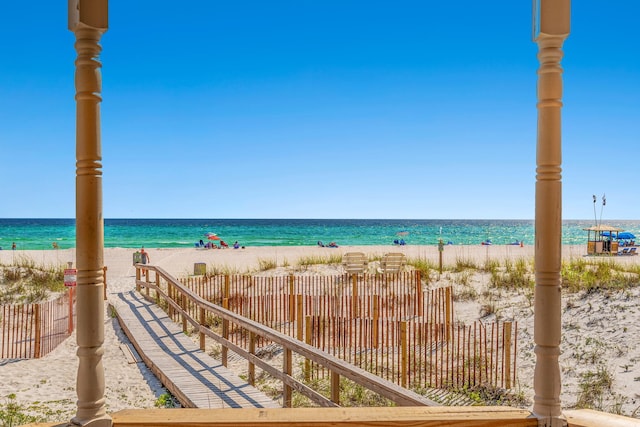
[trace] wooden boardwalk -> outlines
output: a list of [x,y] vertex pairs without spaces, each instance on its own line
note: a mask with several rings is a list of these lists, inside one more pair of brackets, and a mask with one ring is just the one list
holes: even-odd
[[183,407],[202,408],[274,408],[279,407],[278,403],[241,379],[218,361],[201,351],[196,343],[182,332],[181,326],[170,320],[165,312],[135,291],[113,294],[109,302],[116,310],[119,322],[144,362],[174,396],[179,400]]

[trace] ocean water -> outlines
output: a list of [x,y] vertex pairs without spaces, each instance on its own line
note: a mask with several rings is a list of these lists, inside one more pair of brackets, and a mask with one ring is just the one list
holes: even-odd
[[[428,220],[322,219],[105,219],[105,247],[117,247],[132,248],[143,246],[151,248],[193,247],[200,239],[207,241],[206,233],[214,233],[230,245],[237,241],[244,246],[299,246],[316,245],[319,240],[328,243],[333,241],[340,245],[391,245],[395,239],[403,239],[409,245],[436,245],[439,239],[459,245],[476,245],[488,239],[494,244],[507,244],[521,240],[527,245],[534,244],[534,222],[530,220]],[[61,248],[75,247],[75,219],[0,219],[0,246],[4,250],[10,250],[14,241],[18,249],[51,249],[54,241]],[[593,221],[575,221],[563,221],[562,244],[586,244],[587,233],[582,229],[594,225]],[[640,236],[640,221],[607,221],[605,222]]]

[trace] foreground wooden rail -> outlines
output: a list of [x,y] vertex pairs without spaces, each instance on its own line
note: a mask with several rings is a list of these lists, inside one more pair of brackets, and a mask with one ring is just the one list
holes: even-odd
[[[339,406],[340,377],[344,377],[363,387],[376,393],[400,406],[436,406],[436,403],[416,393],[398,386],[389,381],[380,378],[364,370],[351,365],[331,355],[261,324],[243,317],[203,299],[187,288],[160,267],[136,264],[136,288],[140,292],[145,288],[143,295],[151,299],[150,290],[155,292],[154,300],[160,304],[166,304],[169,314],[178,313],[182,319],[183,330],[187,331],[187,325],[191,324],[200,334],[200,348],[204,350],[206,336],[222,345],[222,362],[226,367],[229,349],[248,361],[248,377],[250,385],[255,385],[255,370],[256,366],[283,383],[283,406],[292,407],[292,390],[297,391],[320,406],[333,407]],[[294,353],[331,372],[330,399],[293,377],[293,359]],[[277,368],[259,358],[255,353],[255,344],[256,339],[264,339],[281,346],[284,354],[283,368]],[[242,329],[251,336],[248,350],[238,346],[228,339],[228,332],[231,326]],[[218,334],[204,325],[208,314],[222,319],[222,333]],[[188,305],[197,305],[200,319],[193,318],[189,313]],[[155,282],[149,281],[151,271],[155,272]],[[140,280],[143,267],[145,280]]]
[[[463,427],[531,427],[542,425],[528,410],[504,407],[376,407],[374,408],[311,408],[289,409],[144,409],[124,410],[112,414],[113,427],[232,427],[261,427],[268,426],[291,427],[343,427],[366,426],[421,427],[452,426]],[[567,422],[567,427],[640,427],[640,420],[591,410],[572,410],[564,412]],[[66,427],[68,423],[39,423],[26,425],[23,427]]]

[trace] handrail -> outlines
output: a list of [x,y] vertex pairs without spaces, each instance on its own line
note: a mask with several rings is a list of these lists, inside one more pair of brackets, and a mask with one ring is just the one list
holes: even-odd
[[[156,300],[161,296],[166,300],[172,310],[176,310],[182,317],[184,330],[188,322],[198,329],[199,333],[210,337],[223,346],[223,364],[226,364],[226,351],[231,350],[247,360],[250,365],[257,365],[266,372],[283,382],[285,388],[284,406],[290,406],[290,390],[294,389],[322,406],[339,406],[339,377],[342,376],[402,406],[438,406],[438,404],[412,391],[408,390],[337,358],[314,347],[205,300],[184,286],[160,266],[136,264],[136,287],[139,292],[144,285],[148,298],[150,288],[157,292]],[[285,353],[285,358],[283,372],[203,325],[185,310],[183,296],[190,300],[198,307],[202,317],[202,310],[210,312],[223,319],[223,323],[230,322],[243,328],[251,333],[281,345]],[[291,376],[292,352],[323,366],[331,372],[331,400],[320,394]],[[163,291],[160,286],[160,276],[164,279],[171,288],[179,291],[181,297],[177,298],[180,302],[174,301],[167,292]],[[156,283],[149,281],[149,271],[156,271]],[[141,280],[141,270],[146,270],[145,280]]]

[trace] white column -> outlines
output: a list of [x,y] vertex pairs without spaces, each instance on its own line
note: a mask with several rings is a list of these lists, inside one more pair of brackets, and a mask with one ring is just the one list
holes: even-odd
[[102,363],[104,336],[103,267],[103,249],[102,176],[100,129],[100,116],[101,88],[100,63],[97,59],[101,50],[99,43],[101,36],[107,29],[107,0],[69,0],[69,29],[75,33],[76,40],[75,47],[77,53],[75,78],[76,90],[76,240],[77,286],[77,338],[79,363],[76,390],[78,398],[76,416],[70,421],[77,425],[97,427],[111,427],[111,418],[106,414],[104,369]]
[[561,312],[562,212],[561,151],[562,70],[560,63],[563,55],[562,46],[569,32],[570,0],[540,0],[539,31],[536,38],[539,49],[538,58],[540,62],[538,73],[538,111],[535,228],[535,305],[534,334],[536,361],[534,380],[534,397],[533,412],[539,421],[539,425],[553,427],[567,425],[562,413],[560,397],[561,379],[558,359],[560,351],[561,333]]

